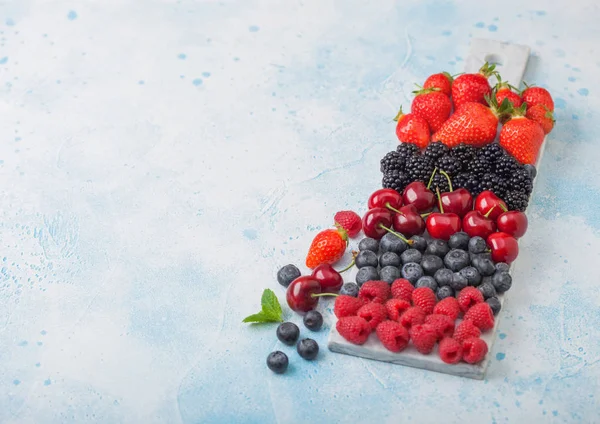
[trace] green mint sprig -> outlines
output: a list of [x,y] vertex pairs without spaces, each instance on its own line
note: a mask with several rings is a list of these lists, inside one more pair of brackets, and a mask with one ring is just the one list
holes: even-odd
[[261,301],[262,310],[245,318],[242,322],[245,323],[255,323],[278,322],[282,322],[282,310],[279,302],[274,292],[269,289],[265,289],[262,294]]

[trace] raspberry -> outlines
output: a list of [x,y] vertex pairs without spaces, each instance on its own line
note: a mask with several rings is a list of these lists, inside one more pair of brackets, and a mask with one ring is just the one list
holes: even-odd
[[411,307],[410,303],[403,299],[393,299],[388,300],[385,304],[387,311],[388,316],[390,320],[398,322],[401,316],[405,311]]
[[424,311],[426,315],[431,314],[436,304],[436,297],[434,292],[428,287],[421,287],[414,290],[412,294],[412,301],[414,306],[418,306]]
[[476,337],[477,338],[481,335],[481,331],[474,325],[472,321],[468,320],[464,320],[458,324],[455,329],[453,337],[459,342],[461,343],[465,340],[472,337]]
[[412,326],[423,323],[425,319],[425,314],[420,307],[410,307],[404,312],[400,318],[400,324],[409,330]]
[[361,231],[362,227],[362,221],[359,215],[352,211],[340,211],[335,214],[334,219],[335,224],[341,226],[347,233],[349,237],[354,237]]
[[491,329],[494,327],[494,317],[491,308],[488,303],[482,302],[484,303],[479,303],[473,306],[465,313],[464,318],[466,320],[471,320],[475,326],[483,331]]
[[455,364],[459,362],[462,358],[462,345],[457,340],[448,337],[441,340],[438,347],[440,359],[444,362],[450,364]]
[[364,304],[363,300],[358,298],[346,295],[339,295],[335,300],[334,309],[334,313],[336,317],[341,318],[355,315],[356,313]]
[[460,307],[458,301],[453,297],[448,297],[438,302],[435,306],[433,312],[435,314],[440,314],[449,316],[451,319],[456,320],[460,314]]
[[462,342],[463,356],[464,361],[470,364],[474,364],[479,362],[483,360],[488,351],[488,347],[485,341],[479,338],[472,337],[467,339]]
[[428,324],[417,324],[412,327],[410,331],[410,336],[413,344],[417,350],[419,352],[423,354],[429,354],[433,349],[437,340],[437,333],[434,327]]
[[445,337],[452,337],[454,330],[454,322],[451,318],[446,315],[438,314],[427,315],[424,322],[434,327],[437,333],[439,341]]
[[371,332],[371,328],[368,322],[360,317],[352,316],[350,317],[344,317],[338,320],[336,324],[336,328],[340,335],[353,344],[361,345],[365,343]]
[[458,303],[463,313],[467,312],[469,308],[476,304],[484,302],[483,294],[476,288],[471,286],[468,286],[461,290],[458,295],[457,298]]
[[393,298],[401,299],[405,300],[409,302],[412,300],[412,293],[415,287],[406,279],[401,278],[394,281],[391,286],[391,292]]
[[388,320],[382,322],[377,326],[376,331],[377,336],[385,348],[393,352],[399,352],[405,349],[408,344],[410,337],[407,329],[397,322]]
[[370,302],[360,308],[357,312],[357,316],[365,319],[369,324],[372,330],[376,328],[378,324],[387,319],[387,310],[385,306],[379,303]]
[[388,283],[384,281],[366,281],[361,287],[359,291],[358,298],[359,298],[366,302],[374,302],[383,304],[389,299],[390,295],[390,287]]

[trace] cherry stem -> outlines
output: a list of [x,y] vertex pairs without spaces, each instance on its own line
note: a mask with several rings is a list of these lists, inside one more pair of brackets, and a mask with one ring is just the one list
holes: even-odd
[[354,266],[356,257],[356,255],[353,251],[353,258],[349,265],[342,269],[343,270],[338,271],[338,273],[342,273],[350,269]]
[[489,209],[487,213],[484,214],[485,219],[486,218],[490,217],[489,216],[495,208],[497,206],[493,206],[493,207]]
[[388,201],[385,205],[386,207],[394,212],[398,213],[402,215],[405,215],[402,212],[395,208],[391,206],[389,202]]
[[317,294],[313,293],[312,292],[311,297],[321,297],[332,296],[336,297],[340,296],[338,294],[330,293],[321,293]]
[[436,187],[436,192],[438,199],[439,208],[441,213],[443,214],[444,212],[443,206],[441,201],[441,197],[439,189],[439,187]]
[[429,180],[428,184],[426,188],[429,189],[432,183],[434,177],[437,171],[437,167],[435,167],[433,172]]
[[502,203],[499,203],[498,206],[504,211],[502,212],[507,212],[508,210],[506,206]]
[[382,224],[379,224],[379,227],[385,229],[385,230],[399,238],[408,244],[411,245],[413,244],[413,240],[406,239],[402,234],[398,233],[391,229],[387,227]]
[[430,212],[426,213],[419,215],[423,218],[428,216],[433,212]]
[[446,172],[440,169],[440,173],[445,176],[448,182],[449,188],[451,193],[453,190],[453,188],[450,177]]

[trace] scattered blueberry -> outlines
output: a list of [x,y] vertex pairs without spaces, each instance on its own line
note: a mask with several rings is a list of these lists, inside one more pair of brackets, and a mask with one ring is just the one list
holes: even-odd
[[379,274],[376,268],[372,267],[364,267],[360,269],[359,270],[355,279],[356,279],[356,283],[360,286],[366,282],[367,281],[375,280],[379,280]]
[[421,278],[424,274],[422,267],[416,263],[408,263],[404,264],[401,270],[401,276],[406,279],[410,281],[412,285],[415,285],[419,278]]
[[359,252],[355,259],[355,264],[358,268],[362,268],[368,266],[377,268],[378,262],[377,254],[369,250],[365,250]]
[[410,238],[413,242],[411,245],[411,247],[420,251],[420,252],[424,252],[427,247],[427,241],[424,237],[417,235],[415,235]]
[[455,272],[460,270],[468,266],[470,262],[469,254],[465,251],[461,249],[452,249],[445,255],[444,259],[444,263],[447,268]]
[[399,255],[408,248],[408,244],[398,237],[390,233],[386,233],[380,241],[380,248],[381,252],[393,252]]
[[478,290],[483,294],[485,300],[492,297],[496,297],[497,294],[495,289],[491,282],[484,282],[478,286]]
[[451,281],[450,286],[455,292],[458,292],[464,288],[467,287],[468,283],[467,279],[461,274],[459,272],[455,273],[454,273]]
[[450,286],[451,284],[453,273],[450,269],[444,268],[437,270],[434,276],[434,277],[439,287],[446,286]]
[[286,354],[280,351],[274,351],[269,354],[267,358],[267,365],[269,369],[276,373],[281,374],[287,370],[289,362]]
[[401,261],[399,256],[396,253],[392,252],[386,252],[381,255],[379,259],[379,263],[381,267],[392,266],[398,267],[401,265]]
[[473,258],[472,265],[478,270],[481,275],[485,277],[493,275],[497,271],[493,261],[489,259],[477,256],[479,257]]
[[319,351],[319,347],[316,341],[310,338],[306,338],[299,341],[297,345],[297,351],[301,357],[307,360],[311,360],[315,359]]
[[468,243],[470,238],[467,233],[463,232],[458,232],[449,237],[448,246],[452,249],[457,249],[468,250]]
[[476,236],[469,240],[468,247],[469,252],[472,253],[477,254],[485,252],[487,250],[487,246],[486,242],[482,237]]
[[359,285],[353,282],[347,282],[349,283],[344,283],[339,292],[342,295],[346,295],[354,297],[358,297]]
[[385,281],[390,284],[394,282],[395,280],[400,278],[401,276],[400,270],[396,267],[392,266],[387,266],[383,268],[379,271],[380,276],[380,280]]
[[422,257],[422,253],[418,250],[413,248],[409,248],[402,253],[400,259],[401,257],[402,264],[405,264],[410,262],[419,263],[421,262]]
[[323,324],[323,317],[321,313],[314,310],[312,310],[307,312],[303,319],[303,324],[304,322],[305,327],[312,331],[319,331]]
[[503,293],[507,291],[511,288],[512,284],[512,278],[508,272],[500,272],[492,275],[492,284],[496,290],[499,294]]
[[293,345],[298,339],[300,331],[297,325],[291,322],[284,322],[277,327],[276,334],[278,339],[283,343],[287,345]]
[[460,270],[459,273],[465,277],[468,283],[468,285],[472,286],[476,286],[480,284],[482,279],[481,275],[475,267],[469,266]]
[[427,287],[431,289],[432,289],[435,293],[438,288],[438,285],[436,281],[433,277],[429,276],[420,277],[415,286],[417,288],[423,287]]
[[441,257],[429,254],[425,254],[421,261],[421,266],[425,274],[433,276],[440,269],[444,267],[443,261]]
[[448,297],[453,297],[454,295],[454,290],[449,286],[441,286],[443,287],[439,287],[436,293],[438,300],[441,300]]
[[359,243],[358,247],[360,251],[363,251],[368,250],[377,253],[379,249],[379,241],[372,238],[363,238]]
[[486,301],[492,310],[493,314],[496,316],[501,309],[501,304],[498,298],[496,297],[491,297],[486,300]]
[[287,287],[290,285],[292,281],[301,276],[301,272],[296,266],[292,264],[288,264],[280,269],[277,273],[277,280],[282,286]]
[[499,272],[508,272],[510,267],[507,263],[499,262],[495,264],[496,271]]
[[424,254],[434,255],[443,258],[450,250],[449,245],[443,240],[438,239],[434,239],[429,242]]

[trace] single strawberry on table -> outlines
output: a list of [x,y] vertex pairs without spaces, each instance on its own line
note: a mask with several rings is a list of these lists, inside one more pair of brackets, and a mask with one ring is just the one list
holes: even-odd
[[362,221],[360,216],[356,212],[347,210],[349,211],[340,211],[335,214],[334,219],[336,226],[340,226],[347,232],[348,236],[352,238],[356,236],[361,231],[362,227]]
[[334,264],[342,257],[346,249],[348,236],[346,232],[342,227],[337,229],[330,229],[324,230],[317,234],[313,240],[308,252],[306,260],[306,265],[308,268],[313,269],[321,264]]
[[541,104],[537,104],[528,108],[526,112],[526,118],[538,123],[542,128],[545,134],[551,133],[555,123],[553,112],[548,109],[547,106]]
[[526,88],[521,92],[521,96],[524,104],[526,104],[528,108],[540,104],[546,106],[550,111],[554,112],[554,103],[551,95],[548,90],[540,87],[529,86],[529,85],[525,83]]
[[521,108],[515,109],[512,114],[512,118],[505,123],[500,131],[499,142],[504,149],[522,164],[526,164],[535,165],[542,144],[545,136],[544,131],[538,123],[526,117],[526,106],[524,103]]
[[424,89],[413,92],[416,95],[412,102],[411,109],[411,113],[419,116],[425,119],[429,125],[431,131],[433,132],[437,131],[448,118],[450,116],[452,109],[452,104],[450,98],[436,88],[424,88]]
[[441,73],[433,74],[426,79],[422,87],[426,89],[431,88],[436,88],[445,95],[450,96],[451,92],[452,84],[454,80],[453,76],[446,72]]
[[425,148],[428,144],[430,140],[431,132],[429,125],[425,119],[412,113],[404,114],[401,107],[397,115],[394,119],[397,123],[396,128],[396,135],[401,142],[414,144],[421,149]]
[[491,65],[487,62],[480,68],[478,73],[469,73],[458,76],[454,81],[452,85],[452,99],[455,111],[463,105],[469,102],[475,102],[486,106],[485,96],[491,95],[491,87],[487,79],[493,75],[498,75],[495,69],[495,65]]
[[503,101],[506,97],[515,108],[520,107],[523,102],[520,95],[516,92],[516,88],[515,88],[506,82],[499,82],[495,87],[495,97],[497,104],[501,105]]

